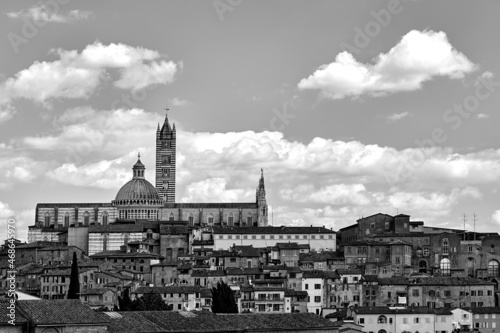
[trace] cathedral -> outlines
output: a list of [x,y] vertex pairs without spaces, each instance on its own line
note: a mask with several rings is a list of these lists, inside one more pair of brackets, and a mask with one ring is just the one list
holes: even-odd
[[[255,202],[193,203],[175,203],[176,177],[176,131],[175,124],[171,125],[166,115],[163,125],[157,124],[156,141],[155,187],[146,178],[146,166],[140,161],[140,154],[132,170],[132,179],[121,187],[113,201],[102,203],[38,203],[36,207],[35,225],[29,227],[28,241],[66,241],[70,244],[77,245],[89,254],[107,250],[118,250],[124,239],[131,241],[142,241],[143,235],[152,229],[160,229],[160,224],[184,223],[190,230],[205,227],[261,227],[269,225],[263,171],[261,174],[256,191]],[[100,240],[94,243],[93,239]]]

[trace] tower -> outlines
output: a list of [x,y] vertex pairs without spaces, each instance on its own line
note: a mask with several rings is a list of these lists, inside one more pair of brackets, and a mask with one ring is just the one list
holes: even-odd
[[267,226],[268,224],[268,210],[265,192],[264,178],[263,173],[263,169],[261,169],[261,177],[259,181],[259,184],[256,190],[256,197],[258,222],[258,226]]
[[166,114],[164,123],[162,127],[158,124],[158,127],[156,137],[156,188],[161,198],[166,202],[171,203],[175,203],[175,189],[176,157],[176,133],[175,124],[171,127],[168,120],[168,114]]

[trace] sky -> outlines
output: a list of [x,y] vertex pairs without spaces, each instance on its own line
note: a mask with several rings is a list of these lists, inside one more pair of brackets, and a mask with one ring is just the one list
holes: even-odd
[[500,150],[499,143],[500,63],[498,1],[373,1],[250,0],[168,1],[107,1],[43,0],[37,1],[1,1],[0,6],[0,161],[0,228],[7,233],[6,219],[13,217],[17,222],[17,237],[26,241],[28,226],[34,225],[36,203],[111,202],[121,186],[129,180],[139,152],[146,167],[146,178],[154,185],[155,131],[169,107],[168,117],[178,128],[176,202],[254,202],[261,167],[264,172],[272,225],[321,225],[337,230],[375,213],[406,214],[428,225],[482,231],[500,230]]

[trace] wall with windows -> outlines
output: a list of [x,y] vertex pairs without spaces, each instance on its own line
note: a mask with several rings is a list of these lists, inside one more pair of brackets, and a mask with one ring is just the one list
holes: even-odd
[[88,255],[92,255],[104,251],[115,251],[120,250],[120,246],[133,241],[142,241],[142,232],[123,233],[119,232],[96,233],[90,232],[88,236]]
[[327,250],[332,251],[336,251],[336,236],[334,232],[328,233],[314,233],[310,234],[301,233],[287,234],[253,233],[251,228],[248,233],[223,234],[216,231],[214,231],[214,249],[220,250],[230,248],[233,244],[240,245],[253,245],[253,247],[263,247],[274,246],[278,243],[288,242],[288,241],[300,244],[308,244],[311,251]]
[[324,281],[323,276],[319,277],[311,277],[309,272],[303,276],[302,281],[302,290],[308,292],[307,305],[307,311],[313,313],[320,314],[325,299],[324,286]]
[[482,333],[495,333],[500,326],[500,313],[499,308],[488,309],[478,310],[479,313],[474,313],[474,309],[472,309],[473,314],[472,319],[472,325],[474,329]]
[[38,204],[36,212],[36,220],[38,223],[39,227],[45,227],[45,228],[53,226],[54,228],[67,227],[77,225],[81,223],[82,225],[99,224],[104,224],[115,223],[117,216],[117,211],[115,207],[110,204],[99,204],[95,205],[81,204]]
[[187,221],[192,225],[206,225],[210,226],[215,224],[219,225],[238,226],[257,226],[258,218],[257,206],[255,203],[255,208],[230,208],[218,207],[206,208],[190,207],[197,204],[189,204],[190,208],[162,208],[160,216],[162,220]]

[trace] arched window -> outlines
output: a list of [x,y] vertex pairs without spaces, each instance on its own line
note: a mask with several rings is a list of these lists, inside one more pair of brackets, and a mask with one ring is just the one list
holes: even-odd
[[50,215],[47,211],[44,216],[44,219],[45,227],[49,227],[50,225]]
[[102,217],[102,225],[107,225],[108,223],[108,214],[105,210],[105,212],[103,212]]
[[382,315],[378,317],[377,322],[378,324],[382,324],[387,323],[387,320],[386,316]]
[[193,226],[194,222],[194,218],[192,213],[189,213],[188,216],[188,221],[190,226]]
[[426,272],[427,270],[427,262],[425,260],[421,260],[419,263],[419,271],[422,272]]
[[88,226],[90,222],[90,215],[88,211],[85,211],[83,215],[83,219],[84,225]]
[[169,221],[174,221],[174,216],[173,212],[171,212],[169,217]]
[[69,227],[69,220],[70,218],[69,213],[66,212],[64,218],[64,225],[65,227]]
[[447,238],[443,238],[442,243],[442,254],[448,254],[449,252],[449,242]]
[[107,251],[108,237],[108,236],[106,233],[103,237],[103,251]]
[[443,258],[440,263],[440,267],[442,275],[450,275],[451,271],[450,260],[446,258]]
[[210,213],[207,218],[207,221],[208,225],[213,225],[214,223],[214,217],[212,213]]
[[494,260],[490,260],[488,264],[488,276],[495,277],[497,277],[499,272],[499,265],[498,261]]
[[227,220],[228,218],[228,224],[229,226],[233,226],[234,222],[234,218],[232,213],[229,213]]
[[386,330],[379,330],[378,333],[387,333]]
[[129,241],[129,236],[130,238],[129,234],[124,234],[124,244],[127,245]]

